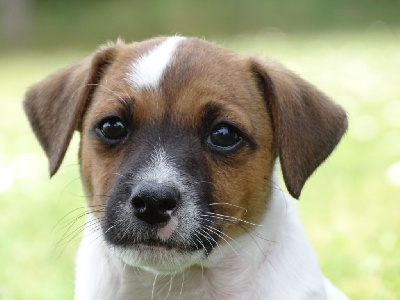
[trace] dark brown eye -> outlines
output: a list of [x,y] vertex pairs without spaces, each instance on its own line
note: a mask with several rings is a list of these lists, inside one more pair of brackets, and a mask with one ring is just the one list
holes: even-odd
[[120,119],[115,117],[113,118],[106,119],[100,122],[98,128],[103,136],[108,139],[113,140],[118,140],[123,138],[127,135],[127,131],[124,125]]
[[227,124],[218,124],[212,131],[210,135],[208,140],[211,145],[215,147],[222,148],[228,150],[232,149],[235,146],[242,140],[241,135],[239,129],[238,129],[231,125]]

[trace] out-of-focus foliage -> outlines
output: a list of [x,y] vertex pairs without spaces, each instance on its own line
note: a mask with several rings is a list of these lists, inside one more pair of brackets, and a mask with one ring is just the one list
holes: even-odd
[[[286,0],[276,1],[254,0],[223,0],[219,1],[207,0],[166,0],[162,1],[146,0],[120,0],[116,1],[96,0],[74,0],[70,1],[56,0],[18,0],[23,3],[22,8],[26,10],[27,19],[20,42],[11,44],[26,47],[33,47],[41,49],[68,48],[91,48],[109,39],[115,40],[119,35],[130,41],[137,40],[156,35],[168,35],[179,33],[189,36],[220,37],[220,36],[261,31],[267,28],[275,28],[286,32],[340,30],[363,28],[377,21],[384,21],[389,27],[399,24],[400,1],[390,0],[370,0],[358,1],[336,0],[308,0],[298,1]],[[7,47],[7,40],[3,38],[1,47]],[[6,2],[16,2],[17,0],[2,0]]]

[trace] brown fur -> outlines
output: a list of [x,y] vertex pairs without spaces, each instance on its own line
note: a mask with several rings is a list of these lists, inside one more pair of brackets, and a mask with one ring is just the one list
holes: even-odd
[[275,141],[278,150],[285,183],[292,196],[298,198],[305,182],[318,166],[328,157],[342,137],[347,128],[347,120],[345,111],[333,102],[315,87],[278,64],[273,62],[265,62],[255,61],[253,66],[256,73],[260,74],[265,85],[265,95],[273,122]]
[[67,68],[59,71],[48,77],[43,81],[30,88],[26,94],[24,104],[25,111],[31,123],[33,129],[37,137],[48,157],[50,165],[50,174],[54,175],[57,171],[61,163],[73,134],[74,129],[78,129],[81,115],[85,107],[86,101],[90,99],[95,86],[90,84],[96,84],[102,75],[107,65],[111,60],[114,54],[115,49],[109,48],[100,51]]
[[[34,86],[27,92],[24,104],[33,129],[49,159],[51,176],[59,167],[71,138],[74,128],[82,131],[80,159],[83,184],[91,205],[105,205],[107,197],[90,197],[94,195],[107,195],[111,188],[117,167],[123,163],[124,144],[108,151],[89,131],[101,117],[114,112],[122,114],[128,113],[137,126],[157,120],[167,113],[170,119],[183,128],[197,128],[201,122],[205,107],[211,103],[221,106],[218,118],[234,121],[249,135],[253,137],[256,145],[253,150],[248,144],[226,160],[218,160],[210,153],[206,153],[213,190],[214,201],[220,203],[230,203],[245,209],[224,205],[215,205],[215,212],[257,223],[265,209],[270,191],[274,186],[270,178],[275,159],[279,155],[285,182],[290,193],[298,199],[305,181],[332,151],[347,128],[346,116],[343,110],[310,84],[278,64],[238,55],[224,48],[199,40],[190,40],[179,46],[180,56],[175,67],[167,70],[162,91],[134,91],[124,80],[127,65],[161,40],[157,39],[141,43],[126,45],[121,43],[103,49],[82,61],[56,73]],[[243,233],[243,228],[225,221],[223,231],[232,238]]]

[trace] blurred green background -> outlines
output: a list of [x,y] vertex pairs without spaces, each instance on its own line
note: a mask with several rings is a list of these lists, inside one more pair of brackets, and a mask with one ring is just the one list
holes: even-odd
[[220,43],[239,53],[249,53],[267,56],[278,60],[317,86],[346,108],[349,115],[350,129],[339,147],[307,183],[298,206],[301,217],[318,255],[324,274],[353,299],[399,299],[400,289],[400,81],[400,0],[333,1],[329,0],[279,1],[244,0],[220,1],[169,0],[159,1],[102,1],[0,0],[0,15],[0,214],[0,299],[72,299],[74,283],[74,255],[79,242],[81,220],[69,229],[68,223],[56,224],[67,212],[74,211],[68,218],[77,217],[85,211],[77,164],[77,135],[59,172],[52,180],[48,179],[46,158],[32,134],[22,111],[21,102],[27,88],[50,73],[89,54],[100,44],[121,36],[127,41],[138,40],[158,35],[175,34],[203,37]]

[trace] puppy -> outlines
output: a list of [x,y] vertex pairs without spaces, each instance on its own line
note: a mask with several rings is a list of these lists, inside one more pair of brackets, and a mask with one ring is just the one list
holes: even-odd
[[[315,255],[292,206],[292,197],[298,198],[306,180],[333,150],[347,129],[346,112],[313,86],[277,63],[248,56],[241,56],[217,45],[198,39],[174,36],[130,44],[120,42],[102,47],[92,55],[48,77],[28,90],[24,102],[24,107],[33,129],[49,160],[50,174],[54,175],[59,168],[74,131],[79,131],[81,136],[79,153],[80,171],[89,211],[82,242],[77,255],[75,299],[347,299],[321,275]],[[275,165],[278,158],[289,195],[279,188]]]

